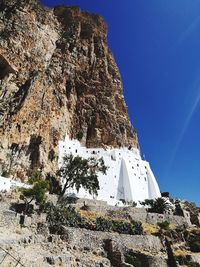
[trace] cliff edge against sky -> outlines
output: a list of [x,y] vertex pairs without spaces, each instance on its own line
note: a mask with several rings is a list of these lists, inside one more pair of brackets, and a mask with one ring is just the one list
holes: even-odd
[[116,147],[133,145],[138,148],[137,135],[130,122],[124,100],[122,84],[119,71],[112,54],[107,45],[107,26],[102,17],[82,11],[76,7],[67,7],[61,6],[51,9],[43,6],[36,0],[23,1],[11,0],[0,0],[0,163],[4,169],[8,169],[22,179],[26,176],[27,171],[36,168],[42,168],[45,173],[56,171],[57,165],[58,141],[64,139],[66,133],[72,138],[77,138],[88,147],[94,147],[111,146]]

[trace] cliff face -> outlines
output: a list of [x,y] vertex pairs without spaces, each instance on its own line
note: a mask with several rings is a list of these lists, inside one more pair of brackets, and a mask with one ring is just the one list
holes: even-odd
[[58,141],[64,139],[66,132],[70,137],[80,139],[83,144],[89,147],[111,146],[118,147],[132,144],[138,146],[136,132],[131,126],[123,96],[123,90],[120,75],[112,54],[107,45],[107,27],[102,17],[82,11],[78,8],[73,8],[61,6],[53,9],[49,9],[39,4],[37,0],[18,1],[14,0],[0,0],[0,164],[14,173],[19,177],[23,178],[27,170],[41,167],[45,173],[54,172],[57,167],[57,151]]

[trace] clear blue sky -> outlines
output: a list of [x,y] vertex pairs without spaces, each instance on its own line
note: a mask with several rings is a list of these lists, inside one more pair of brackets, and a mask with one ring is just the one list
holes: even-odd
[[77,0],[56,1],[52,0],[42,0],[46,5],[53,6],[61,3],[78,6],[82,9],[102,15],[105,19],[109,27],[109,45],[113,52],[122,76],[126,101],[129,108],[129,112],[132,123],[137,130],[142,151],[151,165],[162,191],[168,191],[175,197],[195,201],[200,206],[200,104],[200,0],[194,0]]

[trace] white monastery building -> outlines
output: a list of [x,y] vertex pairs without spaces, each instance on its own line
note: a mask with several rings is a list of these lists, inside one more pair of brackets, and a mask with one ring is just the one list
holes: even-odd
[[[72,187],[65,192],[69,195],[74,195],[80,198],[92,199],[94,198],[98,200],[106,201],[110,205],[122,204],[122,200],[128,202],[133,201],[137,203],[146,199],[153,199],[161,197],[160,191],[157,182],[148,162],[142,159],[139,150],[135,148],[106,148],[108,149],[100,148],[87,148],[82,146],[78,140],[70,140],[68,136],[66,136],[65,140],[59,142],[59,167],[62,166],[63,157],[68,154],[78,155],[84,158],[95,157],[96,159],[103,157],[105,164],[108,168],[106,175],[99,173],[98,176],[100,189],[98,192],[98,196],[93,196],[83,189],[78,192]],[[65,180],[63,177],[62,181],[63,185]]]

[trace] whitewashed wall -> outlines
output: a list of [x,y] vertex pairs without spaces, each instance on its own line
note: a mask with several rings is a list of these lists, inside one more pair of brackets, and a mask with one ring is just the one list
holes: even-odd
[[32,186],[30,185],[29,185],[22,183],[18,181],[13,180],[9,178],[7,178],[0,176],[0,192],[8,192],[12,190],[17,188],[18,187],[29,188]]
[[[128,148],[114,149],[110,148],[106,150],[102,148],[89,149],[81,146],[80,142],[77,140],[71,140],[66,136],[65,140],[59,142],[59,167],[61,167],[64,155],[72,153],[74,155],[78,155],[84,158],[94,157],[98,158],[103,157],[105,165],[109,167],[106,175],[99,173],[98,177],[100,186],[98,193],[97,199],[107,201],[111,205],[120,204],[120,199],[124,199],[126,201],[134,201],[138,203],[148,198],[153,199],[161,196],[158,185],[148,162],[141,159],[140,153],[138,149],[132,148],[130,151]],[[91,195],[86,191],[82,189],[78,192],[73,188],[67,190],[67,194],[74,194],[81,198],[87,198],[91,199],[96,197]],[[65,180],[63,178],[63,185]]]
[[6,191],[6,192],[10,191],[11,184],[11,180],[7,178],[5,178],[1,176],[0,177],[0,193],[2,191]]

